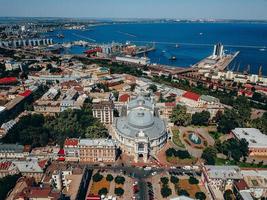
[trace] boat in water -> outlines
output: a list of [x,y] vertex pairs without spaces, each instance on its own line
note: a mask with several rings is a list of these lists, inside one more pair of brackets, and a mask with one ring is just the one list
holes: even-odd
[[265,48],[261,48],[261,49],[258,50],[260,51],[266,51],[266,49]]
[[177,59],[176,56],[173,56],[169,57],[169,60],[176,60]]
[[57,34],[57,37],[60,38],[64,38],[64,35],[62,34]]

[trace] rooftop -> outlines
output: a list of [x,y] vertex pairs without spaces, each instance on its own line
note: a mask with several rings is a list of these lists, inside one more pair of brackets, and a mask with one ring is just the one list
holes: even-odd
[[242,170],[241,172],[243,176],[245,181],[249,188],[267,188],[267,170],[254,170],[250,169],[252,170]]
[[205,165],[207,176],[211,179],[242,179],[242,175],[239,167],[237,166],[217,166],[207,165],[206,167]]
[[254,199],[251,195],[249,191],[241,191],[239,192],[243,200],[254,200]]
[[124,94],[120,96],[119,99],[120,102],[128,102],[129,98],[130,100],[130,95],[128,94]]
[[137,98],[131,100],[128,104],[128,109],[134,109],[132,108],[142,107],[150,109],[154,108],[153,107],[153,105],[150,98],[142,96],[138,96]]
[[67,146],[78,146],[79,140],[76,138],[67,138],[64,143],[65,148]]
[[20,96],[27,97],[31,95],[32,91],[30,90],[25,90],[24,92],[19,94]]
[[8,170],[9,168],[12,164],[12,162],[8,161],[2,161],[4,162],[0,162],[0,170]]
[[0,84],[5,84],[16,83],[17,82],[17,78],[15,77],[3,77],[5,78],[0,78]]
[[5,152],[23,153],[24,147],[23,145],[13,144],[0,144],[0,152],[4,152],[7,153]]
[[235,128],[232,132],[240,141],[240,139],[244,139],[249,143],[249,147],[252,148],[252,147],[257,148],[267,148],[266,143],[267,145],[267,135],[264,135],[260,130],[253,128]]
[[219,99],[208,95],[201,95],[200,99],[207,102],[212,102],[219,103]]
[[43,171],[41,167],[39,165],[37,161],[33,160],[30,160],[26,161],[13,161],[13,163],[17,166],[18,170],[22,173],[43,173]]
[[114,140],[110,139],[81,139],[79,142],[79,146],[104,146],[115,147],[116,144]]
[[182,96],[185,98],[190,99],[196,101],[198,101],[200,97],[200,95],[192,92],[186,91],[188,92],[185,92]]
[[30,198],[45,198],[52,197],[51,200],[55,200],[60,199],[60,193],[56,192],[53,192],[51,188],[45,188],[33,187],[33,189],[32,187],[28,196]]

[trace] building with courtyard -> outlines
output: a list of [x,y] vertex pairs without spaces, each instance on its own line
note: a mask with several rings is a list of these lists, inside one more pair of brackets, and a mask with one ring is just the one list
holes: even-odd
[[122,107],[121,113],[120,117],[115,119],[113,125],[113,131],[116,138],[123,152],[133,156],[136,162],[142,157],[145,163],[150,155],[152,156],[163,147],[167,140],[168,135],[167,130],[166,122],[159,117],[158,109],[156,108],[152,98],[142,96],[138,96],[137,98],[132,99],[129,103]]

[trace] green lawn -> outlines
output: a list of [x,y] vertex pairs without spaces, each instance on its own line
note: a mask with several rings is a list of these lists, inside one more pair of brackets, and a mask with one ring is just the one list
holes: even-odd
[[267,168],[267,165],[262,165],[250,163],[238,162],[232,161],[234,160],[229,160],[218,158],[214,159],[216,160],[216,163],[214,164],[219,165],[237,165],[242,168]]
[[179,136],[180,134],[179,130],[175,130],[177,129],[173,130],[172,129],[173,134],[173,138],[172,139],[173,143],[179,147],[184,148],[185,148],[185,146],[181,141]]

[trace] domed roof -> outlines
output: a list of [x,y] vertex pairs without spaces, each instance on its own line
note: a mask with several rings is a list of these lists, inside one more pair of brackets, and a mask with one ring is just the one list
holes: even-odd
[[146,128],[152,126],[154,122],[154,120],[153,116],[150,111],[139,109],[138,110],[134,110],[130,111],[127,117],[127,120],[130,126],[132,126],[136,128]]
[[131,100],[128,104],[128,108],[130,109],[140,107],[144,107],[150,109],[154,108],[153,107],[153,104],[151,103],[151,99],[147,97],[141,96],[139,96],[135,99]]

